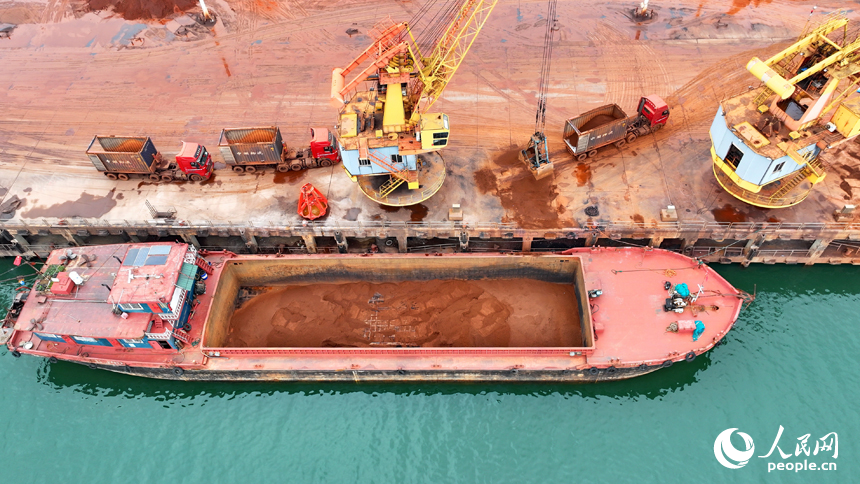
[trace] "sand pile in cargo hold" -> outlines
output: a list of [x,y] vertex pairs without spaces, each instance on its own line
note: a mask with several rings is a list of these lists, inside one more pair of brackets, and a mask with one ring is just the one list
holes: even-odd
[[281,287],[275,288],[248,301],[233,314],[226,346],[245,347],[535,347],[581,346],[581,333],[573,286],[520,279],[469,281],[452,280],[414,281],[379,284],[365,282]]
[[601,114],[596,116],[584,124],[580,127],[580,131],[584,132],[616,121],[616,118],[610,115],[605,114]]
[[163,19],[175,13],[179,13],[194,8],[199,5],[198,0],[121,0],[117,1],[105,0],[88,0],[88,4],[91,10],[101,10],[111,7],[114,11],[125,19],[129,20],[146,19]]

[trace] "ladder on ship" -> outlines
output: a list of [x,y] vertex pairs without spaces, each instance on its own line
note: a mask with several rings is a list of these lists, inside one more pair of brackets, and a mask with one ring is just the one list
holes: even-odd
[[190,335],[181,329],[178,328],[173,330],[173,334],[175,338],[182,342],[186,344],[191,344],[191,339]]
[[201,269],[207,274],[213,274],[213,269],[210,263],[201,257],[197,256],[195,260],[195,265]]
[[359,139],[359,155],[360,159],[366,159],[389,172],[390,178],[380,186],[379,191],[380,198],[384,198],[405,182],[409,182],[409,172],[406,168],[400,169],[379,156],[372,150],[368,147],[366,139]]
[[779,188],[770,198],[773,200],[779,199],[787,194],[810,176],[811,174],[810,170],[805,166]]
[[776,93],[767,86],[763,85],[761,90],[752,103],[757,107],[761,107],[766,100]]
[[781,198],[805,180],[811,178],[823,179],[826,174],[823,166],[817,158],[810,151],[801,156],[793,147],[791,147],[785,151],[793,160],[799,164],[804,163],[804,167],[780,187],[770,198],[775,199]]

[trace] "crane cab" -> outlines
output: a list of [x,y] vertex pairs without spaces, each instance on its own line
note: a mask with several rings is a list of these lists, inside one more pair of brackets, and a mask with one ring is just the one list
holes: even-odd
[[422,150],[434,151],[446,147],[448,143],[450,129],[448,116],[440,113],[438,114],[426,114],[421,116],[419,134]]

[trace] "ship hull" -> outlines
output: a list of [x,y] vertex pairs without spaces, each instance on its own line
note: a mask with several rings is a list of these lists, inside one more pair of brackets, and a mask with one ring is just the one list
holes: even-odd
[[422,382],[433,381],[456,382],[593,382],[622,380],[644,375],[659,370],[661,366],[618,368],[614,370],[599,369],[596,373],[587,369],[535,370],[481,370],[477,371],[461,370],[406,371],[366,370],[323,371],[307,370],[241,370],[235,371],[203,370],[185,370],[178,372],[173,368],[150,368],[89,364],[88,368],[105,370],[128,375],[167,380],[188,381],[236,381],[249,382],[253,381],[304,382]]
[[[17,356],[28,354],[141,377],[188,381],[338,381],[591,382],[623,380],[691,361],[718,345],[734,324],[747,297],[702,262],[671,252],[647,248],[586,248],[545,255],[462,254],[439,256],[392,255],[266,256],[214,252],[201,255],[197,265],[210,271],[187,297],[191,312],[183,329],[173,328],[183,342],[172,350],[164,341],[108,340],[103,344],[77,336],[63,339],[51,332],[55,320],[68,313],[53,313],[31,328],[52,301],[33,291],[20,311],[15,331],[6,346]],[[83,314],[81,303],[58,297],[52,302],[59,308],[74,308],[73,321]],[[126,318],[108,313],[97,326],[130,324]],[[112,308],[109,304],[89,303],[91,315]],[[665,307],[683,297],[675,290],[683,285],[686,301],[682,307]],[[118,250],[116,246],[78,250]],[[92,254],[102,261],[108,254]],[[143,348],[124,347],[133,342]],[[91,291],[102,287],[88,284]]]

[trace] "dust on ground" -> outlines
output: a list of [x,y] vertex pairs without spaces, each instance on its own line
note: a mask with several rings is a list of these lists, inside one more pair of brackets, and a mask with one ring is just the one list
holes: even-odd
[[716,222],[746,222],[748,218],[746,213],[742,212],[737,208],[729,204],[725,204],[723,207],[712,209],[712,213]]
[[0,7],[0,23],[18,24],[35,23],[41,19],[42,13],[45,7],[39,4],[34,4],[27,2],[4,2]]
[[711,212],[715,221],[726,223],[738,223],[757,220],[773,223],[782,221],[774,216],[771,209],[765,209],[741,203],[738,202],[739,208],[728,202],[721,207],[712,208]]
[[826,164],[835,171],[835,175],[840,178],[839,188],[845,193],[842,198],[847,202],[853,199],[854,191],[860,189],[860,168],[858,168],[858,161],[860,161],[860,144],[856,142],[843,143],[842,145],[830,152],[824,152],[821,157],[821,161]]
[[109,0],[87,0],[89,7],[94,11],[104,10],[110,8],[124,19],[129,20],[163,19],[176,13],[182,13],[187,10],[195,8],[199,5],[197,0],[121,0],[117,1]]
[[573,285],[519,279],[472,281],[454,280],[410,281],[395,283],[354,282],[341,284],[300,285],[274,288],[245,302],[232,316],[226,346],[233,347],[573,347],[581,346],[581,332]]
[[513,149],[504,152],[493,159],[491,163],[475,172],[474,179],[477,187],[483,193],[492,193],[499,197],[502,205],[506,212],[503,222],[514,222],[520,227],[527,229],[574,227],[577,223],[566,212],[566,201],[560,195],[553,175],[536,181],[525,165],[518,157],[519,149]]
[[75,201],[64,202],[49,206],[35,206],[31,208],[26,212],[22,214],[25,217],[35,218],[46,217],[65,217],[98,218],[103,216],[116,206],[119,198],[115,196],[115,189],[113,189],[105,196],[96,196],[85,192]]
[[745,67],[750,58],[756,56],[765,59],[787,47],[792,42],[776,43],[765,49],[760,48],[748,50],[721,60],[713,65],[708,67],[686,84],[664,99],[671,110],[670,121],[658,136],[661,140],[667,138],[669,134],[682,130],[688,130],[693,126],[706,130],[710,127],[709,121],[713,119],[718,105],[722,100],[756,87],[759,85],[749,74]]
[[378,204],[379,208],[385,212],[390,213],[396,213],[402,209],[406,209],[410,211],[410,221],[415,222],[422,222],[427,215],[430,209],[426,205],[420,204],[416,204],[408,206],[389,206]]
[[577,182],[577,186],[580,187],[586,186],[591,180],[592,176],[592,173],[589,165],[584,163],[578,163],[575,168],[574,172]]

